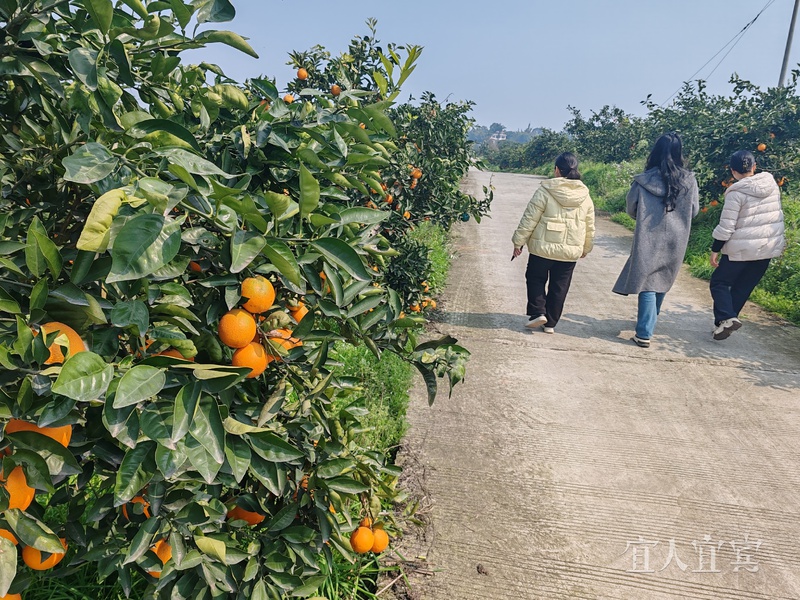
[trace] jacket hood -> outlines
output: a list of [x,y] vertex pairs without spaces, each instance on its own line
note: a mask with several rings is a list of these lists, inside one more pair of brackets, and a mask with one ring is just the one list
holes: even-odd
[[[653,195],[659,197],[665,197],[667,194],[667,189],[659,168],[655,167],[633,177],[635,181]],[[682,179],[686,179],[691,176],[691,172],[686,170],[681,171]]]
[[779,193],[779,189],[772,174],[768,172],[763,172],[744,178],[734,183],[726,189],[726,193],[734,191],[740,192],[758,198],[765,198],[777,192]]
[[579,207],[589,196],[589,190],[582,181],[578,180],[567,179],[563,177],[548,179],[541,182],[541,187],[548,191],[551,196],[563,207]]

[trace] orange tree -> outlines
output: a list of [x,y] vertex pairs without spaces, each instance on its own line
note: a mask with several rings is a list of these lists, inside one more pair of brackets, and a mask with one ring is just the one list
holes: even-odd
[[[489,212],[492,195],[488,189],[484,190],[484,199],[478,199],[462,192],[459,185],[473,161],[467,135],[473,121],[468,115],[474,105],[470,102],[439,102],[432,93],[426,92],[418,103],[411,101],[389,108],[392,129],[373,135],[355,129],[352,133],[362,142],[356,147],[379,160],[367,174],[367,187],[351,190],[350,198],[389,213],[381,228],[381,242],[392,246],[396,252],[386,252],[380,266],[387,266],[387,281],[402,297],[405,307],[418,311],[425,302],[431,265],[424,246],[409,237],[409,233],[418,224],[424,221],[449,229],[456,220],[480,219]],[[298,77],[290,86],[294,93],[320,99],[319,94],[332,91],[337,97],[375,95],[380,105],[388,107],[398,95],[402,84],[415,68],[414,62],[422,50],[416,46],[404,47],[388,43],[383,51],[376,36],[376,21],[368,20],[369,35],[355,37],[344,54],[334,57],[321,46],[290,54],[290,64],[297,68]],[[362,113],[350,109],[351,116],[365,126]]]
[[[438,377],[460,380],[468,353],[450,337],[417,345],[414,330],[422,319],[401,317],[403,298],[385,283],[381,265],[392,249],[381,232],[390,213],[362,206],[374,187],[376,171],[391,163],[396,128],[387,114],[391,101],[364,90],[283,95],[265,78],[239,86],[213,65],[185,65],[181,52],[220,42],[254,55],[246,40],[231,32],[196,28],[234,17],[228,0],[144,2],[137,0],[3,0],[0,4],[0,56],[3,66],[0,165],[0,366],[0,413],[4,422],[0,490],[0,595],[22,591],[30,581],[28,569],[46,566],[65,570],[93,562],[102,578],[115,578],[127,593],[139,582],[151,598],[273,598],[311,595],[324,578],[318,556],[349,555],[350,504],[374,514],[380,497],[392,496],[397,471],[384,456],[357,446],[358,408],[333,414],[328,407],[353,384],[337,377],[327,352],[333,343],[365,344],[375,352],[392,351],[418,366],[433,398]],[[414,67],[415,51],[384,84],[396,88]]]

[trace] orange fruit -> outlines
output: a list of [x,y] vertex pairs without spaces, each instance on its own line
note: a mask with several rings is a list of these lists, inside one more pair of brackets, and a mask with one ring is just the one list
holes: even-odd
[[393,197],[391,194],[387,194],[389,195],[386,195],[385,200],[387,204],[391,204],[393,201]]
[[710,206],[714,207],[719,205],[719,202],[717,200],[713,200],[710,202]]
[[309,75],[307,70],[306,69],[302,67],[298,69],[297,74],[297,78],[301,80],[307,80]]
[[220,320],[218,327],[218,334],[222,343],[232,348],[242,348],[248,345],[255,336],[257,327],[254,317],[248,312],[242,309],[233,309],[224,315]]
[[360,521],[359,526],[362,527],[371,528],[373,524],[373,520],[369,517],[365,517]]
[[67,425],[59,427],[39,427],[33,423],[17,419],[11,419],[7,424],[5,428],[5,433],[9,434],[21,431],[33,431],[49,437],[62,445],[67,448],[71,439],[73,425]]
[[779,186],[783,186],[785,184],[786,180],[786,178],[785,177],[781,177],[779,181],[777,182]]
[[[172,551],[171,547],[165,538],[156,542],[151,548],[151,549],[161,561],[162,565],[167,563],[172,558]],[[148,574],[156,578],[160,578],[161,572],[159,571],[148,571]]]
[[434,309],[438,306],[437,305],[436,301],[432,299],[429,304],[430,308]]
[[420,312],[421,308],[420,308],[419,304],[415,303],[409,307],[412,312]]
[[[135,496],[130,502],[130,504],[143,504],[143,509],[142,513],[145,518],[150,518],[149,508],[150,504],[141,496]],[[122,505],[122,512],[124,516],[127,520],[130,520],[129,514],[127,510],[126,505]]]
[[249,525],[254,526],[259,524],[265,520],[265,515],[252,511],[246,510],[238,506],[235,506],[229,510],[227,514],[228,519],[233,520],[245,520]]
[[12,544],[17,545],[18,541],[14,535],[10,530],[0,528],[0,537],[4,538],[11,542]]
[[764,143],[759,143],[757,147],[757,150],[760,152],[764,152],[767,148],[766,144]]
[[305,316],[309,311],[303,302],[298,302],[297,306],[290,306],[289,311],[294,320],[299,323]]
[[203,272],[203,268],[202,267],[198,262],[194,261],[190,261],[189,264],[189,269],[193,272],[197,273],[201,273]]
[[331,87],[331,92],[333,96],[339,96],[341,92],[341,87],[337,84],[333,84]]
[[239,367],[249,367],[252,371],[245,377],[250,378],[254,378],[263,373],[269,362],[274,359],[268,354],[263,346],[256,342],[251,342],[247,345],[238,349],[233,353],[232,360],[232,365]]
[[156,354],[156,356],[167,356],[172,357],[178,359],[186,360],[191,362],[195,362],[195,357],[188,358],[181,354],[177,349],[173,348],[168,349],[163,351]]
[[277,329],[272,331],[268,335],[269,338],[276,341],[280,345],[289,350],[298,346],[302,346],[302,342],[296,338],[292,337],[292,331],[288,329]]
[[[86,351],[87,349],[81,337],[74,329],[63,323],[54,321],[41,325],[40,329],[47,335],[58,332],[58,337],[66,336],[69,348],[68,354],[71,355],[80,352]],[[44,364],[59,364],[65,362],[65,357],[59,344],[55,340],[48,348],[51,354]]]
[[707,208],[709,207],[703,207],[700,212],[705,213],[707,213],[709,209]]
[[12,593],[10,593],[2,597],[0,597],[0,600],[22,600],[22,596],[18,593],[10,594]]
[[374,536],[372,531],[367,527],[360,526],[351,534],[350,543],[353,551],[359,554],[364,554],[370,551],[374,542]]
[[403,217],[407,219],[409,219],[411,217],[411,213],[409,211],[405,211],[403,214]]
[[411,172],[411,177],[414,179],[419,179],[422,177],[422,173],[421,169],[417,168],[414,168]]
[[253,314],[259,314],[264,312],[271,308],[274,303],[276,295],[272,283],[267,279],[261,276],[247,278],[242,282],[241,289],[241,294],[243,298],[247,298],[247,301],[242,305],[244,309]]
[[380,553],[384,551],[388,547],[389,543],[389,536],[383,529],[377,528],[373,530],[373,536],[374,540],[371,549],[372,553]]
[[65,538],[60,538],[61,543],[65,550],[65,553],[51,553],[47,559],[42,560],[42,552],[30,546],[23,547],[22,554],[23,562],[29,567],[34,570],[40,571],[50,569],[56,566],[64,557],[68,546],[67,546]]
[[34,488],[28,486],[26,477],[21,466],[16,466],[5,480],[0,470],[0,484],[5,488],[9,495],[9,504],[8,509],[17,508],[24,511],[28,508],[33,500],[35,493]]
[[366,129],[366,126],[363,122],[359,124],[359,127],[362,129]]
[[294,96],[293,98],[292,94],[286,94],[283,98],[284,102],[285,102],[288,104],[292,103],[294,100]]

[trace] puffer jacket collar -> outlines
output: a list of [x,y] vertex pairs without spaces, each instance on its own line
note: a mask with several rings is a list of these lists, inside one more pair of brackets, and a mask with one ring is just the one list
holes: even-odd
[[589,196],[589,190],[582,181],[569,179],[562,177],[555,177],[557,178],[548,179],[541,182],[541,187],[545,189],[561,206],[569,208],[581,206]]
[[778,187],[772,174],[767,172],[763,172],[741,179],[730,185],[726,190],[726,194],[733,192],[741,192],[750,196],[758,198],[765,198],[778,191]]
[[[659,168],[654,167],[646,171],[635,176],[634,180],[651,194],[657,197],[665,197],[667,194],[667,189]],[[692,176],[692,172],[681,168],[681,183],[688,189],[690,186],[690,179]]]

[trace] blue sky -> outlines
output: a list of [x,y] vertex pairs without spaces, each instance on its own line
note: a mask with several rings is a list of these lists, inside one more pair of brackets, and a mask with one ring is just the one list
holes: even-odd
[[[571,2],[510,0],[445,2],[440,0],[371,1],[359,0],[231,0],[238,11],[234,21],[214,26],[245,35],[261,57],[257,60],[219,45],[203,50],[202,59],[219,64],[232,77],[239,80],[261,75],[277,78],[278,86],[285,86],[295,73],[285,63],[291,50],[305,50],[320,43],[335,55],[344,50],[352,36],[367,34],[366,19],[376,17],[380,41],[424,45],[419,66],[405,86],[401,99],[430,90],[440,99],[472,100],[477,104],[472,114],[479,124],[503,123],[510,129],[541,126],[560,129],[569,116],[567,105],[574,105],[586,114],[609,103],[636,114],[642,114],[640,103],[650,93],[660,104],[733,37],[770,0],[604,0],[575,0]],[[793,0],[774,0],[708,80],[711,93],[728,93],[728,78],[734,72],[764,87],[777,85],[793,4]],[[790,69],[800,63],[800,23],[790,59]],[[719,55],[697,77],[706,76],[723,55]]]

